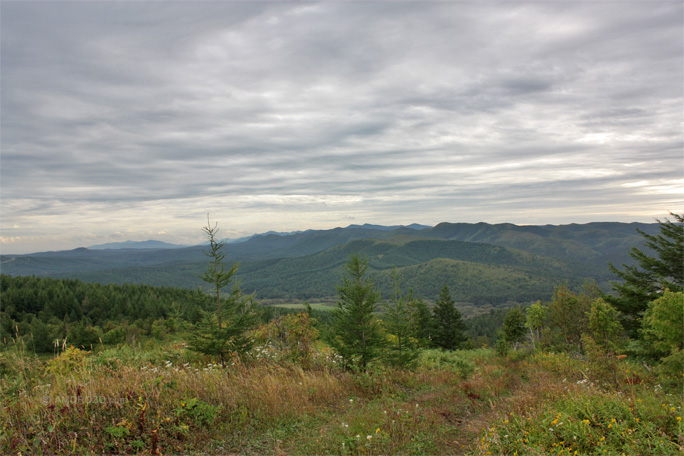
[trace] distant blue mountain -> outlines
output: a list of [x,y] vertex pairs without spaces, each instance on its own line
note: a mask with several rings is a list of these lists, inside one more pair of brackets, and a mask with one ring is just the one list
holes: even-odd
[[177,245],[155,240],[149,240],[145,241],[128,241],[108,243],[90,246],[89,249],[94,250],[130,249],[173,249],[187,247],[182,245]]
[[432,228],[431,226],[426,225],[422,225],[415,223],[408,225],[398,225],[388,226],[369,224],[368,223],[361,225],[357,225],[353,224],[348,226],[347,228],[356,228],[373,229],[383,231],[391,231],[396,230],[402,228],[406,228],[418,230]]
[[254,238],[260,237],[264,237],[272,235],[281,236],[287,236],[300,233],[303,231],[281,232],[269,231],[262,233],[256,233],[252,235],[238,238],[224,239],[223,241],[229,244],[240,243],[248,241]]

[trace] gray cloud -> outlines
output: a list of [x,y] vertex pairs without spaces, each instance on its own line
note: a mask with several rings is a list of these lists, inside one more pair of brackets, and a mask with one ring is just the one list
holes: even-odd
[[237,235],[256,231],[331,227],[349,220],[388,223],[459,221],[507,221],[517,223],[559,223],[598,220],[648,220],[682,208],[683,31],[681,2],[368,2],[279,3],[273,2],[4,2],[2,18],[2,122],[1,191],[3,249],[37,250],[40,243],[67,243],[79,228],[95,237],[114,232],[133,237],[173,231],[177,241],[190,238],[208,210],[227,221]]

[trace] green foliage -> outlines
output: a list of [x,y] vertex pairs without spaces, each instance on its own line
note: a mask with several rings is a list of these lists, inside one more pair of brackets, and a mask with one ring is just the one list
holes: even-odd
[[611,384],[618,387],[619,360],[614,353],[608,351],[605,345],[598,344],[595,339],[587,334],[582,334],[582,344],[587,358],[591,364],[591,378],[595,381],[605,384]]
[[460,313],[455,306],[455,302],[452,298],[448,287],[444,285],[437,301],[433,309],[434,323],[433,342],[436,347],[451,350],[458,349],[466,342],[467,338],[463,332],[468,328],[463,321]]
[[465,379],[469,378],[475,371],[475,366],[471,359],[468,358],[468,352],[460,351],[447,351],[431,349],[432,350],[424,350],[420,353],[419,360],[419,366],[422,368],[438,370],[446,370],[460,374],[460,378]]
[[247,332],[257,326],[258,316],[251,299],[237,299],[229,301],[224,301],[225,314],[221,326],[219,327],[216,313],[206,312],[202,321],[196,325],[190,336],[189,345],[191,349],[201,353],[219,358],[224,367],[231,353],[241,357],[247,354],[254,345],[253,337]]
[[346,274],[343,279],[343,284],[338,288],[339,296],[336,309],[333,314],[330,344],[344,359],[349,367],[358,367],[364,372],[371,361],[379,356],[383,343],[383,338],[380,325],[374,315],[375,310],[380,298],[378,293],[374,290],[374,286],[367,276],[368,265],[366,260],[361,260],[358,255],[352,254],[346,266]]
[[650,394],[645,394],[646,400],[633,403],[623,395],[595,390],[588,390],[565,396],[550,402],[540,409],[528,411],[522,414],[514,413],[499,419],[491,426],[483,430],[477,454],[488,454],[525,455],[530,454],[633,455],[681,455],[681,444],[677,438],[681,435],[681,412],[667,404],[661,403]]
[[[227,356],[232,353],[243,357],[252,347],[255,341],[246,333],[257,325],[258,317],[252,295],[244,296],[237,283],[233,281],[233,276],[237,270],[237,265],[233,265],[229,270],[225,270],[223,263],[225,257],[222,251],[224,243],[216,238],[218,231],[217,224],[211,225],[208,217],[207,224],[203,229],[210,241],[210,249],[207,253],[210,259],[207,269],[202,279],[212,285],[212,291],[216,300],[216,312],[206,312],[203,319],[197,326],[190,340],[190,346],[194,350],[207,355],[217,356],[225,368]],[[226,297],[221,296],[221,290],[232,283],[231,293]]]
[[50,327],[38,318],[34,317],[30,327],[30,342],[29,344],[35,353],[52,353],[54,350],[54,339],[52,336],[52,332]]
[[600,346],[613,349],[617,348],[619,340],[623,331],[623,328],[619,320],[619,312],[602,298],[599,298],[594,301],[588,314],[588,325],[594,339]]
[[644,316],[644,338],[654,350],[661,354],[661,359],[658,368],[662,381],[671,386],[676,386],[681,388],[684,384],[684,293],[666,290],[662,296],[649,304]]
[[[207,308],[206,293],[196,290],[192,291],[175,288],[152,287],[145,285],[110,285],[92,284],[70,279],[55,279],[32,277],[12,277],[0,274],[0,292],[2,296],[2,307],[0,313],[0,342],[6,346],[17,336],[25,338],[29,349],[41,353],[52,352],[55,339],[63,340],[68,337],[69,343],[88,349],[99,344],[101,336],[103,342],[110,344],[123,342],[121,331],[105,336],[108,332],[119,326],[130,328],[125,336],[133,336],[132,324],[139,319],[141,324],[139,328],[151,334],[155,321],[165,326],[167,335],[180,331],[185,323],[201,319],[201,310]],[[151,323],[146,329],[146,321]]]
[[309,313],[298,313],[278,316],[258,329],[256,337],[266,346],[275,347],[280,359],[295,363],[305,368],[312,367],[314,348],[320,333],[316,327],[316,320],[311,317]]
[[650,255],[635,247],[631,249],[630,255],[638,264],[629,266],[623,264],[623,269],[619,270],[611,264],[611,270],[621,279],[622,283],[613,282],[612,287],[617,296],[606,296],[606,300],[616,307],[622,314],[624,327],[629,331],[631,336],[635,337],[641,326],[641,320],[650,302],[659,296],[667,289],[673,292],[679,292],[684,291],[684,216],[676,214],[671,214],[675,220],[658,221],[660,228],[660,234],[653,235],[637,230],[646,240],[646,246],[652,251],[655,256]]
[[119,344],[125,342],[127,335],[127,329],[122,326],[118,326],[107,331],[103,334],[102,339],[103,343],[109,345],[114,345]]
[[72,324],[68,331],[67,339],[70,343],[77,347],[85,349],[90,349],[100,343],[102,334],[99,328],[79,323]]
[[524,341],[526,333],[525,323],[526,321],[523,311],[520,307],[516,307],[509,310],[504,319],[503,324],[501,329],[504,340],[510,344],[516,345]]
[[644,317],[644,331],[647,336],[648,340],[652,341],[654,348],[664,352],[670,352],[675,349],[684,349],[684,293],[666,290],[662,296],[650,303]]
[[581,335],[588,332],[588,315],[591,309],[592,303],[598,298],[599,294],[598,290],[594,284],[588,284],[581,293],[577,293],[571,290],[565,285],[558,286],[554,292],[552,300],[549,304],[548,311],[548,316],[551,327],[556,331],[557,337],[555,341],[556,345],[567,349],[581,351]]
[[404,368],[408,367],[415,363],[419,353],[417,333],[422,322],[414,320],[414,316],[420,319],[420,313],[412,312],[417,306],[412,306],[411,296],[406,296],[401,290],[401,279],[395,269],[391,275],[394,283],[392,297],[383,303],[383,325],[388,334],[385,355],[386,361],[391,365]]
[[530,332],[535,350],[540,349],[543,343],[543,336],[548,323],[547,322],[548,306],[541,303],[541,301],[531,304],[526,310],[526,325]]
[[187,399],[180,400],[179,406],[175,410],[177,417],[182,421],[189,421],[194,424],[203,425],[212,425],[216,420],[221,409],[221,405],[213,406],[195,397]]
[[413,337],[417,338],[418,344],[422,347],[430,347],[433,328],[433,322],[432,315],[428,306],[422,298],[414,296],[413,290],[410,290],[408,298],[408,304],[410,311],[410,315]]
[[88,352],[72,347],[69,347],[58,356],[49,361],[46,370],[47,372],[59,375],[66,375],[78,372],[84,372],[86,368]]
[[223,263],[225,255],[222,251],[225,241],[219,241],[217,237],[219,230],[216,223],[212,226],[207,216],[207,225],[202,228],[209,240],[209,251],[204,253],[211,259],[204,274],[201,279],[210,284],[216,300],[217,310],[217,326],[221,327],[222,323],[221,300],[221,290],[233,281],[233,276],[236,272],[238,267],[235,263],[230,269],[226,270]]

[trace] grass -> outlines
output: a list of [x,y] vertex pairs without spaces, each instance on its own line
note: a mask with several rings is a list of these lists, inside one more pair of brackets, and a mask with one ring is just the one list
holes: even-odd
[[234,361],[226,369],[178,344],[132,347],[124,345],[89,353],[69,348],[58,356],[40,359],[17,348],[2,352],[2,398],[0,442],[5,454],[241,454],[300,455],[323,454],[350,455],[397,454],[415,455],[434,454],[682,454],[682,396],[665,390],[646,368],[622,359],[610,376],[590,362],[564,355],[515,352],[503,359],[486,349],[445,353],[433,349],[423,352],[415,369],[403,372],[378,365],[366,374],[352,374],[339,369],[333,355],[319,348],[308,369],[269,355],[269,350],[258,350],[251,361]]

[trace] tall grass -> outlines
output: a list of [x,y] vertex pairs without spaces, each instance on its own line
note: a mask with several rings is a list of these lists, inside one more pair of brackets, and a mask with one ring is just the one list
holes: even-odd
[[225,370],[209,359],[186,350],[182,342],[165,346],[121,346],[90,353],[70,348],[57,356],[40,359],[16,347],[1,353],[3,406],[0,415],[0,443],[5,454],[302,454],[575,454],[678,454],[682,451],[681,397],[663,390],[646,368],[621,360],[618,372],[607,375],[593,362],[560,355],[537,355],[515,352],[507,358],[496,357],[491,350],[423,353],[415,370],[407,371],[376,366],[364,374],[353,374],[340,370],[329,352],[319,349],[306,369],[264,346],[255,351],[252,361],[231,361]]

